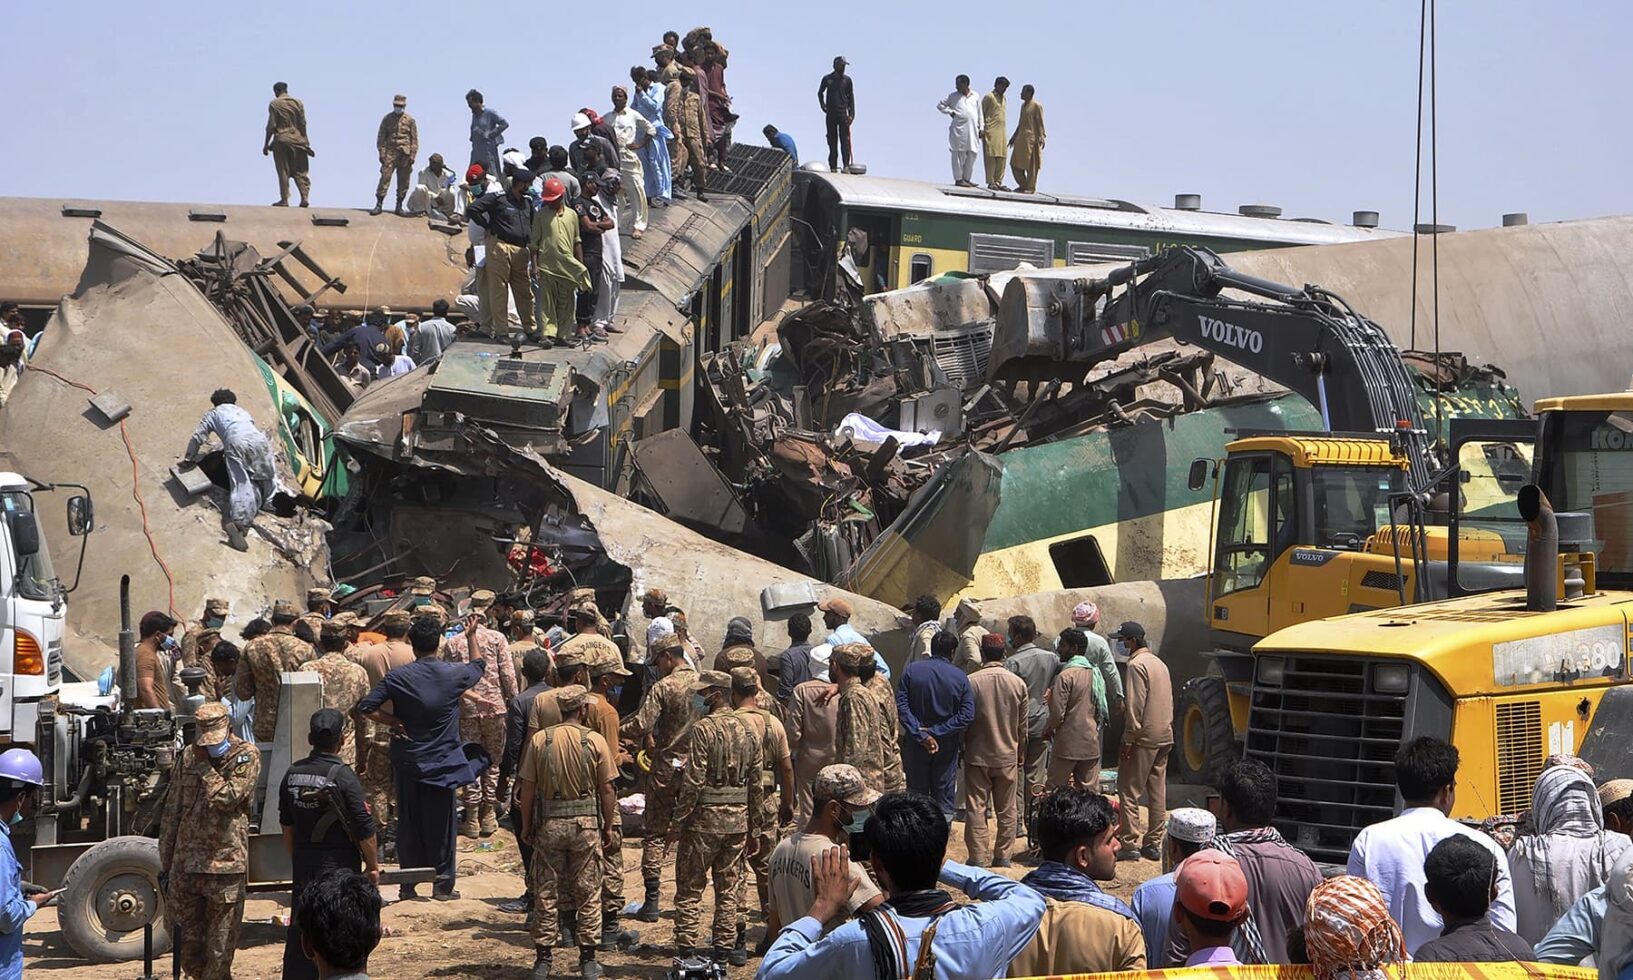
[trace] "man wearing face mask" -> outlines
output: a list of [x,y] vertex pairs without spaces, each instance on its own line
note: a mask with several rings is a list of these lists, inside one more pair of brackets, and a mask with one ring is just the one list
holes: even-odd
[[381,215],[386,192],[395,171],[397,184],[395,215],[405,216],[404,201],[408,191],[410,177],[419,146],[416,121],[406,111],[406,96],[399,94],[393,98],[393,109],[384,116],[377,130],[377,148],[381,169],[376,191],[376,200],[370,215]]
[[197,710],[193,745],[179,756],[171,775],[160,821],[160,886],[165,894],[165,910],[172,933],[181,935],[177,957],[185,974],[207,980],[229,977],[243,916],[248,855],[248,828],[262,762],[256,746],[231,735],[229,709],[218,703],[206,703]]
[[143,709],[160,708],[169,711],[172,707],[168,682],[176,651],[176,642],[171,634],[177,624],[168,614],[155,610],[144,614],[139,623],[139,641],[136,648],[137,690],[138,706]]
[[60,892],[41,889],[25,894],[22,883],[20,866],[11,841],[12,828],[33,815],[43,783],[43,769],[39,759],[26,749],[12,749],[0,754],[0,976],[21,978],[23,965],[22,944],[24,924],[42,906],[57,896]]
[[[866,860],[867,854],[863,828],[880,794],[870,789],[854,766],[840,764],[822,768],[813,783],[814,812],[804,828],[779,843],[770,858],[770,883],[767,907],[767,935],[773,937],[787,924],[798,920],[809,909],[815,897],[812,878],[812,860],[834,845],[850,843],[852,858]],[[845,911],[852,916],[865,912],[883,901],[883,895],[860,863],[852,859],[850,870],[859,883],[848,899]],[[832,919],[822,924],[825,933],[840,923]]]
[[761,800],[765,791],[759,775],[763,765],[761,746],[753,731],[732,708],[730,700],[731,676],[716,670],[700,673],[692,686],[694,712],[703,715],[692,727],[687,768],[683,771],[667,840],[679,846],[676,859],[675,944],[679,958],[693,957],[700,929],[702,894],[706,879],[712,878],[715,898],[712,959],[739,967],[746,963],[747,951],[738,941],[738,880],[744,872],[745,849],[756,850],[762,822]]
[[188,626],[180,642],[180,660],[184,666],[204,666],[199,648],[200,638],[204,631],[213,629],[218,632],[224,626],[230,607],[229,600],[222,598],[207,598],[201,618]]

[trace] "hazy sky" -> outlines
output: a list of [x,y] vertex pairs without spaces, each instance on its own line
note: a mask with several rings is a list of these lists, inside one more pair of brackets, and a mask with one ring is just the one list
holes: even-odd
[[[271,82],[285,79],[308,107],[315,203],[327,206],[368,206],[377,174],[373,134],[394,93],[406,94],[421,131],[421,158],[436,149],[460,167],[469,159],[465,90],[475,85],[510,122],[509,141],[522,147],[532,134],[563,142],[571,113],[581,105],[610,106],[609,91],[670,27],[682,32],[705,21],[732,53],[727,82],[747,141],[769,120],[795,137],[805,161],[826,157],[815,87],[836,53],[850,57],[857,91],[856,152],[873,174],[947,180],[946,121],[933,107],[963,71],[984,91],[997,73],[1012,78],[1011,127],[1020,84],[1036,85],[1050,132],[1039,189],[1171,205],[1175,192],[1199,192],[1210,210],[1273,202],[1292,215],[1347,221],[1353,209],[1378,209],[1387,227],[1406,228],[1411,221],[1419,5],[1415,2],[1089,3],[718,3],[698,5],[397,2],[93,3],[7,4],[8,45],[0,61],[0,194],[264,204],[276,196],[272,162],[259,153]],[[1533,222],[1633,211],[1624,104],[1633,3],[1445,0],[1439,9],[1440,217],[1463,228],[1496,225],[1505,211],[1528,211]],[[564,27],[564,12],[591,13]]]

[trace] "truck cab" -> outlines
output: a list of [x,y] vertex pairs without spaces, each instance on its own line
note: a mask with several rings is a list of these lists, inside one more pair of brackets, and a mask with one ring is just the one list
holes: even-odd
[[[36,483],[16,473],[0,471],[0,600],[0,742],[34,743],[37,735],[40,703],[60,692],[63,681],[63,650],[68,592],[59,579],[40,524],[36,498],[57,488]],[[79,537],[89,532],[92,520],[89,495],[79,494],[68,499],[69,532]]]

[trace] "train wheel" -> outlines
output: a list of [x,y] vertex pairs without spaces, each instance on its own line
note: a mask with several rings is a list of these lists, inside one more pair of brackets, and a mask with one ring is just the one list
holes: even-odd
[[163,918],[163,897],[157,884],[161,867],[158,841],[147,837],[125,836],[99,842],[76,859],[64,876],[59,904],[59,923],[66,942],[79,955],[95,962],[119,962],[139,959],[143,953],[144,925],[154,923],[153,951],[156,956],[170,949],[170,937]]
[[1223,678],[1203,676],[1188,680],[1181,689],[1176,706],[1176,750],[1173,754],[1176,775],[1182,783],[1209,784],[1239,756],[1239,747],[1232,724],[1227,690]]

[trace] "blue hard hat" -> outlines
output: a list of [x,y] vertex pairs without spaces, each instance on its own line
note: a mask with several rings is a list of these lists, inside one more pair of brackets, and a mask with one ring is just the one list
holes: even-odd
[[0,778],[13,783],[21,783],[36,786],[44,786],[42,763],[32,752],[21,748],[13,748],[0,754]]

